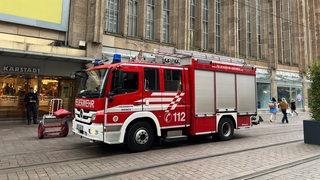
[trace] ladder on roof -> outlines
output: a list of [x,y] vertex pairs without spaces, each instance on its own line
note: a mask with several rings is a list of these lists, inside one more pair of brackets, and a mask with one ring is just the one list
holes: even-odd
[[198,62],[207,64],[212,63],[212,61],[227,63],[244,65],[246,64],[244,59],[235,58],[231,57],[223,56],[214,54],[198,52],[197,51],[181,50],[173,48],[162,48],[158,49],[154,49],[154,62],[157,63],[163,64],[182,65],[189,65],[193,62],[190,59],[195,58],[199,60]]

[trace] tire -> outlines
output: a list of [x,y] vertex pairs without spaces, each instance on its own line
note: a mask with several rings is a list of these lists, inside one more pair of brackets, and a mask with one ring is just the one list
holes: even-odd
[[41,122],[38,126],[38,137],[39,139],[43,139],[44,138],[44,134],[45,128]]
[[232,139],[234,134],[234,126],[232,122],[229,118],[222,118],[219,123],[218,132],[218,134],[219,140],[224,141],[226,141]]
[[129,127],[129,128],[126,134],[126,144],[128,149],[132,152],[138,152],[145,151],[149,149],[150,149],[153,144],[154,140],[154,132],[150,124],[145,122],[138,122]]
[[69,127],[67,121],[62,125],[61,129],[61,133],[59,134],[63,137],[66,137],[67,136],[69,131]]

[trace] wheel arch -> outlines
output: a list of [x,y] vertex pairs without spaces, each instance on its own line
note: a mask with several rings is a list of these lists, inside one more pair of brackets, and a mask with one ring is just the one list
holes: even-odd
[[232,122],[234,126],[234,128],[237,128],[237,122],[236,124],[237,120],[236,122],[237,117],[236,113],[230,113],[226,114],[221,114],[217,116],[217,121],[216,132],[218,132],[218,128],[219,124],[221,121],[221,119],[226,118],[230,119]]
[[155,132],[155,133],[157,136],[161,136],[161,131],[159,122],[157,118],[153,113],[149,112],[138,112],[131,114],[124,123],[122,127],[121,128],[121,132],[119,140],[121,144],[122,143],[123,143],[125,138],[126,132],[127,134],[128,127],[132,126],[133,124],[137,122],[144,121],[150,124]]

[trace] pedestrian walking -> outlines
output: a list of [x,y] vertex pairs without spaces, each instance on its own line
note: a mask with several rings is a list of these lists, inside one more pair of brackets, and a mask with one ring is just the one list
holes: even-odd
[[296,104],[294,100],[292,98],[290,106],[292,115],[293,115],[294,112],[298,117],[298,113],[296,111]]
[[27,124],[30,125],[31,123],[31,112],[33,116],[33,123],[36,124],[37,124],[37,110],[38,98],[36,93],[34,93],[34,90],[31,86],[30,90],[25,96],[24,100],[27,113]]
[[272,122],[276,120],[277,106],[277,102],[275,98],[273,96],[272,98],[268,105],[269,106],[271,115],[270,116],[270,122]]
[[281,110],[283,115],[282,119],[282,123],[284,123],[285,120],[287,124],[288,122],[287,111],[288,107],[289,107],[287,102],[285,98],[282,98],[280,103],[279,104]]

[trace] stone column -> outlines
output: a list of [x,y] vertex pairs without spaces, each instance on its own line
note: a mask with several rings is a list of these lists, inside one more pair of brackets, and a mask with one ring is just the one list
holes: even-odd
[[306,75],[304,74],[302,78],[302,90],[303,110],[305,111],[309,111],[309,110],[308,103],[309,105],[308,96],[308,89],[310,85],[310,81],[308,80],[307,79]]
[[273,97],[277,100],[278,100],[277,87],[276,74],[276,70],[272,70],[271,73],[271,98]]

